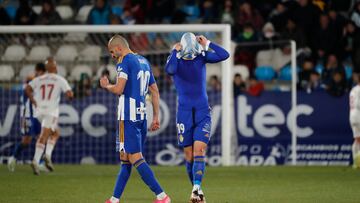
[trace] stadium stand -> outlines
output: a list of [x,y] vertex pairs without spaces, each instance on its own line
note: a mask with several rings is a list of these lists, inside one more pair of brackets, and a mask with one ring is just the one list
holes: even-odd
[[[106,19],[101,19],[101,24],[115,24],[182,23],[230,23],[232,27],[232,37],[234,48],[234,73],[240,73],[244,79],[255,76],[266,81],[276,80],[289,81],[288,68],[290,57],[289,52],[284,45],[277,44],[278,41],[287,41],[291,39],[296,41],[300,54],[298,54],[298,66],[302,68],[303,59],[311,59],[315,65],[313,70],[319,73],[321,81],[325,84],[324,72],[328,55],[335,54],[339,62],[339,68],[344,63],[343,71],[346,75],[347,91],[353,83],[351,75],[360,71],[360,48],[359,44],[360,38],[360,6],[360,2],[335,0],[321,1],[302,0],[284,1],[235,1],[231,0],[219,1],[188,1],[182,0],[174,2],[167,0],[157,3],[153,1],[147,2],[125,0],[119,1],[105,0],[104,5],[98,5],[93,1],[54,1],[56,9],[62,19],[61,24],[82,24],[89,23],[89,16],[94,9],[98,12],[97,7],[102,6],[106,9]],[[70,33],[58,39],[73,44],[73,48],[56,45],[39,46],[37,42],[33,44],[19,40],[9,40],[2,44],[3,61],[38,61],[54,52],[59,61],[67,61],[73,64],[66,64],[67,72],[76,65],[77,60],[85,62],[100,61],[105,51],[105,38],[100,41],[96,41],[89,36],[77,33]],[[127,36],[132,47],[137,51],[147,54],[149,50],[158,54],[165,54],[180,37],[182,33],[173,33],[159,37],[154,33],[143,34],[137,33]],[[31,25],[37,23],[35,14],[41,14],[43,1],[22,1],[10,0],[4,7],[7,15],[11,20],[11,24],[20,25]],[[209,76],[215,74],[219,76],[220,72],[209,68]],[[89,40],[87,48],[76,42]],[[9,24],[5,16],[0,23]],[[21,21],[21,16],[26,16],[27,21]],[[327,43],[334,40],[340,43]],[[248,42],[256,44],[248,46]],[[265,69],[259,67],[263,66],[269,67]],[[66,52],[60,50],[67,48]],[[268,68],[272,66],[273,72]],[[15,74],[20,72],[15,70]]]
[[86,61],[96,61],[100,60],[101,55],[102,51],[101,47],[96,45],[88,45],[80,52],[79,56],[79,60]]
[[82,80],[81,79],[82,74],[86,74],[87,76],[91,77],[93,76],[93,72],[91,68],[87,65],[76,65],[72,70],[70,74],[70,79],[76,81]]
[[15,62],[20,61],[24,59],[26,55],[26,52],[25,47],[24,47],[21,45],[11,45],[7,47],[4,54],[2,58],[2,60],[7,61],[11,61]]
[[73,18],[74,14],[72,8],[70,6],[62,5],[63,6],[58,6],[57,5],[56,10],[60,15],[63,20],[68,20],[72,18]]
[[32,61],[42,61],[51,55],[50,48],[46,46],[42,45],[38,45],[33,47],[32,47],[28,56],[27,55],[27,60]]
[[64,77],[68,76],[67,75],[67,71],[66,67],[60,64],[57,64],[57,70],[58,74]]
[[26,77],[33,73],[34,72],[35,64],[29,64],[22,66],[22,68],[20,70],[19,76],[21,81],[25,81]]
[[0,65],[0,69],[2,72],[6,72],[8,74],[0,74],[0,81],[3,82],[8,82],[12,80],[15,76],[15,72],[12,66],[10,65]]
[[77,48],[73,45],[61,45],[57,51],[55,56],[57,60],[62,61],[74,61],[78,57],[78,53]]

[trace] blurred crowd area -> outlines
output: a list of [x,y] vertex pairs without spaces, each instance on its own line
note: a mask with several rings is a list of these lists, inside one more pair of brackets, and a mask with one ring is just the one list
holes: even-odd
[[[0,6],[0,25],[43,25],[76,24],[108,25],[119,24],[172,24],[217,23],[230,24],[232,28],[234,71],[234,96],[245,93],[256,96],[260,95],[263,90],[289,90],[291,78],[291,48],[288,40],[295,40],[297,45],[298,89],[310,93],[316,91],[326,91],[335,96],[343,96],[357,81],[357,76],[360,71],[360,3],[354,0],[210,0],[79,0],[75,1],[67,0],[2,0]],[[181,37],[180,33],[169,35],[134,33],[127,36],[133,49],[150,58],[157,78],[161,88],[166,89],[172,87],[171,79],[165,75],[162,67],[171,47]],[[105,68],[101,69],[95,68],[92,72],[84,71],[74,71],[77,67],[65,70],[65,76],[76,78],[83,81],[85,87],[91,87],[91,81],[108,72],[112,75],[108,61],[101,59],[108,36],[96,37],[90,35],[83,38],[89,41],[90,46],[99,46],[90,48],[81,46],[65,49],[69,54],[68,58],[77,57],[90,57],[89,63],[84,62],[79,70],[85,70],[85,66],[90,64],[91,60],[97,57],[98,65]],[[14,46],[18,43],[27,45],[24,55],[24,60],[29,59],[34,48],[33,37],[19,35],[15,38],[7,36],[0,36],[0,51],[2,55],[7,53],[9,47]],[[221,71],[213,71],[216,67],[208,74],[208,85],[209,91],[221,91]],[[61,51],[58,44],[52,43],[55,47],[49,47],[49,54],[54,55]],[[69,44],[76,45],[77,38],[73,41],[67,36],[61,36],[61,41],[69,38]],[[21,73],[22,66],[14,70],[14,77],[26,73]],[[218,36],[209,36],[213,41],[218,41]],[[0,63],[10,66],[5,61],[4,57]],[[92,52],[97,52],[99,55],[91,56]],[[55,36],[52,41],[60,41]],[[35,46],[46,46],[40,43]],[[35,54],[40,50],[34,50]]]

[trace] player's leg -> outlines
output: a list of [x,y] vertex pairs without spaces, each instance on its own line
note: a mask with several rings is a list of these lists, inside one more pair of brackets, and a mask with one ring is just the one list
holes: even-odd
[[197,193],[201,201],[192,201],[195,202],[205,202],[205,198],[202,190],[201,185],[205,172],[205,165],[206,167],[205,159],[207,147],[210,140],[211,120],[210,109],[204,109],[196,112],[195,117],[196,126],[194,130],[194,138],[193,151],[194,155],[193,174],[193,185],[192,196],[196,197]]
[[39,167],[39,163],[42,156],[45,150],[45,146],[47,141],[49,137],[52,133],[51,124],[51,117],[47,116],[46,116],[40,119],[42,128],[39,138],[37,139],[35,151],[32,163],[31,162],[31,166],[35,175],[38,175],[40,172]]
[[[355,159],[355,158],[360,151],[360,136],[355,138],[354,139],[354,143],[353,141],[352,149],[353,159]],[[360,167],[359,165],[358,167]]]
[[124,121],[124,134],[120,137],[124,138],[124,151],[128,153],[129,161],[136,169],[140,175],[145,184],[153,191],[156,196],[155,203],[168,203],[172,201],[170,199],[163,190],[155,177],[154,173],[146,162],[142,154],[142,148],[143,136],[141,132],[146,133],[146,128],[145,121],[139,121],[135,122],[129,121]]
[[54,171],[54,166],[52,162],[52,155],[53,151],[58,139],[59,139],[60,135],[60,132],[58,127],[55,131],[52,128],[51,130],[51,134],[48,139],[46,144],[46,148],[44,158],[46,168],[50,171]]
[[50,125],[51,133],[49,136],[49,137],[46,142],[46,148],[44,158],[46,168],[50,171],[54,171],[54,166],[52,162],[52,154],[57,141],[59,139],[60,135],[60,130],[58,127],[58,119],[57,117],[49,116],[48,119],[49,122],[51,122]]
[[202,180],[204,175],[205,169],[205,158],[207,146],[207,144],[201,141],[195,141],[194,144],[194,155],[193,174],[193,181],[194,189],[198,191],[199,190],[200,190]]
[[141,152],[137,152],[139,153],[135,153],[129,154],[129,159],[132,164],[136,169],[141,177],[143,181],[150,189],[156,196],[156,198],[155,202],[163,202],[165,203],[170,202],[170,198],[169,198],[161,187],[154,174],[149,165],[148,165],[143,157]]
[[116,151],[119,152],[121,164],[121,168],[120,168],[114,188],[113,195],[110,199],[105,202],[107,203],[118,203],[121,197],[131,174],[132,165],[131,164],[127,153],[123,152],[123,147],[124,139],[123,141],[124,135],[124,122],[120,120],[118,126],[117,124],[116,137]]
[[23,149],[24,149],[30,145],[32,140],[32,136],[28,135],[24,135],[21,140],[21,142],[16,145],[14,149],[14,151],[12,155],[13,156],[17,159],[19,158],[19,156]]
[[357,166],[356,163],[356,159],[357,155],[360,151],[360,124],[354,123],[352,123],[352,128],[354,139],[353,146],[352,144],[352,149],[353,165],[354,168],[359,168],[360,166]]
[[192,185],[193,183],[193,157],[194,159],[193,154],[193,147],[192,145],[190,146],[184,147],[184,148],[185,162],[186,169],[189,179]]
[[191,110],[181,110],[179,109],[177,113],[177,129],[178,143],[179,147],[183,148],[185,159],[185,163],[187,174],[192,185],[193,182],[193,174],[192,170],[193,166],[193,130],[194,122],[193,115]]
[[30,133],[32,124],[31,123],[31,119],[29,118],[21,118],[21,130],[22,138],[21,142],[16,144],[14,149],[11,155],[8,160],[8,167],[9,171],[13,172],[15,170],[16,162],[19,158],[20,153],[31,143],[31,138]]
[[15,169],[17,160],[19,159],[19,156],[23,149],[24,149],[28,146],[29,146],[32,140],[32,137],[28,135],[24,135],[22,138],[21,142],[17,144],[16,145],[12,154],[9,158],[8,161],[8,167],[9,171],[13,172]]

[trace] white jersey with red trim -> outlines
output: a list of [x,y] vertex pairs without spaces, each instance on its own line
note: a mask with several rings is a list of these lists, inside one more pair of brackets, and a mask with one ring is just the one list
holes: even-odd
[[59,105],[60,101],[61,93],[71,90],[71,88],[66,80],[62,76],[52,73],[47,73],[32,80],[29,84],[32,88],[34,92],[34,98],[37,104],[37,107],[35,113],[35,117],[42,115],[50,115],[55,117],[59,117]]

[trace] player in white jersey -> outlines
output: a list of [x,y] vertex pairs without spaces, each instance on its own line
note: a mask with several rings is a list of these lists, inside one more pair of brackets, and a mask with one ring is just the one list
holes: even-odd
[[[45,151],[44,159],[46,167],[52,172],[54,169],[51,159],[52,152],[57,141],[60,135],[58,125],[60,95],[63,91],[68,99],[73,98],[73,93],[67,81],[61,76],[57,74],[56,62],[51,56],[45,63],[47,73],[41,76],[36,78],[29,83],[26,88],[26,93],[32,104],[36,107],[35,116],[40,121],[42,128],[41,134],[37,141],[34,157],[31,166],[35,175],[39,175],[39,162],[44,152]],[[46,152],[45,150],[46,145]]]
[[43,75],[46,71],[45,64],[41,63],[37,63],[35,67],[35,75],[32,74],[27,77],[26,82],[23,87],[22,95],[20,99],[21,106],[20,111],[21,112],[20,117],[21,134],[22,136],[21,142],[15,145],[14,151],[8,160],[8,168],[12,173],[15,169],[16,163],[19,158],[22,151],[28,147],[31,143],[33,137],[36,138],[40,134],[41,130],[41,125],[38,120],[34,116],[34,109],[24,91],[27,84],[36,77]]
[[[352,148],[352,153],[355,164],[355,160],[356,154],[360,152],[360,80],[357,85],[353,87],[351,91],[350,92],[349,100],[350,106],[350,122],[353,133],[354,140]],[[358,166],[354,164],[354,168],[358,167],[360,166]]]

